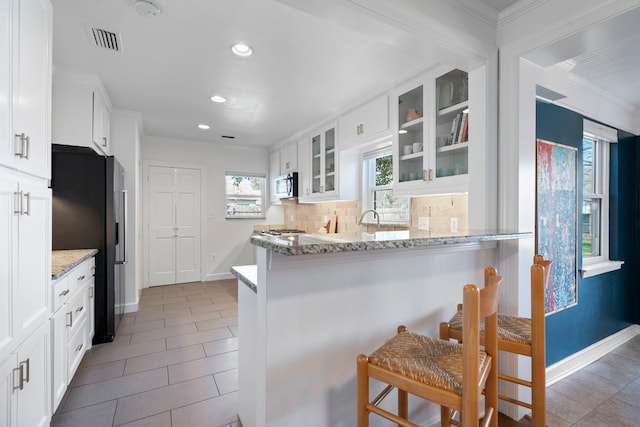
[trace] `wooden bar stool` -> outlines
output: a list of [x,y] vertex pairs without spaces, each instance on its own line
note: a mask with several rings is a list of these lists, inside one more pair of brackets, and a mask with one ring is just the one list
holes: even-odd
[[[418,427],[408,420],[408,393],[441,405],[441,425],[448,427],[453,423],[465,427],[478,426],[479,400],[484,388],[485,394],[485,416],[481,425],[497,427],[497,311],[502,281],[493,268],[487,268],[485,274],[485,287],[480,289],[474,285],[465,285],[463,292],[463,329],[464,345],[408,332],[406,327],[400,326],[397,334],[369,356],[359,355],[357,359],[357,408],[358,427],[369,427],[369,413],[374,413],[404,427]],[[398,415],[377,406],[395,387],[398,391]],[[369,396],[369,378],[386,383],[387,387],[371,402]],[[486,320],[487,329],[485,349],[480,349],[479,325],[481,318]],[[460,422],[451,419],[460,413]]]
[[[512,397],[499,394],[500,399],[532,410],[532,427],[543,427],[547,424],[545,420],[546,388],[545,329],[545,288],[552,261],[543,259],[541,255],[536,255],[531,270],[531,319],[498,313],[498,350],[531,357],[531,381],[498,372],[498,379],[532,388],[532,398],[530,403]],[[440,323],[440,338],[447,340],[451,338],[463,342],[464,337],[462,332],[463,304],[458,306],[458,311],[449,322]],[[481,323],[481,343],[484,338],[484,331]]]

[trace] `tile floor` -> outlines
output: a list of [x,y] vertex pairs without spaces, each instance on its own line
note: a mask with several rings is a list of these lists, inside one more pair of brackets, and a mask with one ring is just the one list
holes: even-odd
[[139,312],[125,315],[119,327],[114,342],[95,346],[86,354],[51,423],[51,427],[109,427],[113,426],[184,427],[202,426],[215,427],[239,427],[237,409],[237,279],[157,287],[143,290]]
[[[98,345],[87,353],[51,423],[51,427],[101,427],[122,426],[137,427],[240,427],[237,412],[237,280],[229,280],[158,287],[144,290],[139,311],[125,316],[113,343]],[[547,423],[549,427],[580,427],[639,426],[640,415],[640,335],[631,340],[592,364],[549,387],[547,391]],[[526,418],[518,422],[501,415],[500,427],[531,426]]]

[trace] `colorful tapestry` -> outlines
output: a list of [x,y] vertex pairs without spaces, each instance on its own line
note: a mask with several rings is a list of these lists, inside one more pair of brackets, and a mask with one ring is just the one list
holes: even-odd
[[577,149],[542,140],[537,140],[537,216],[536,239],[537,253],[553,261],[552,267],[547,285],[545,299],[545,313],[551,313],[561,310],[577,303]]

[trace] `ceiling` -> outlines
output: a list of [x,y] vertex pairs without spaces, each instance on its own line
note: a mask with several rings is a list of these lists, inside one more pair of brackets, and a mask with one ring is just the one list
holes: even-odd
[[[423,55],[385,43],[383,37],[372,38],[273,0],[191,0],[184,2],[157,0],[162,12],[156,17],[138,16],[131,0],[52,0],[54,8],[53,61],[56,70],[98,75],[102,81],[114,108],[141,112],[145,134],[181,139],[229,143],[223,136],[234,136],[233,143],[246,146],[267,147],[279,144],[289,137],[345,109],[372,98],[394,83],[432,64]],[[630,104],[640,108],[640,30],[634,35],[621,36],[592,51],[582,51],[571,59],[575,64],[572,72]],[[122,51],[116,52],[91,45],[88,33],[89,28],[99,28],[120,34]],[[255,54],[247,59],[234,56],[228,47],[236,41],[244,41],[254,48]],[[498,14],[519,2],[515,0],[482,0]],[[208,97],[218,93],[230,99],[226,104],[214,104]],[[211,125],[210,130],[196,128],[201,123]]]

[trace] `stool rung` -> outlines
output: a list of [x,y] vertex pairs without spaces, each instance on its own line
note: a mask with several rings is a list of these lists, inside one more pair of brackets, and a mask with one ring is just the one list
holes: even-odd
[[376,406],[369,403],[366,408],[368,411],[372,412],[401,426],[406,427],[420,427],[420,426],[402,418],[398,417],[398,416]]
[[530,409],[534,409],[533,408],[532,404],[523,401],[507,396],[499,394],[498,399],[511,403]]
[[498,373],[498,379],[510,382],[529,387],[532,387],[532,382],[508,375],[506,374]]

